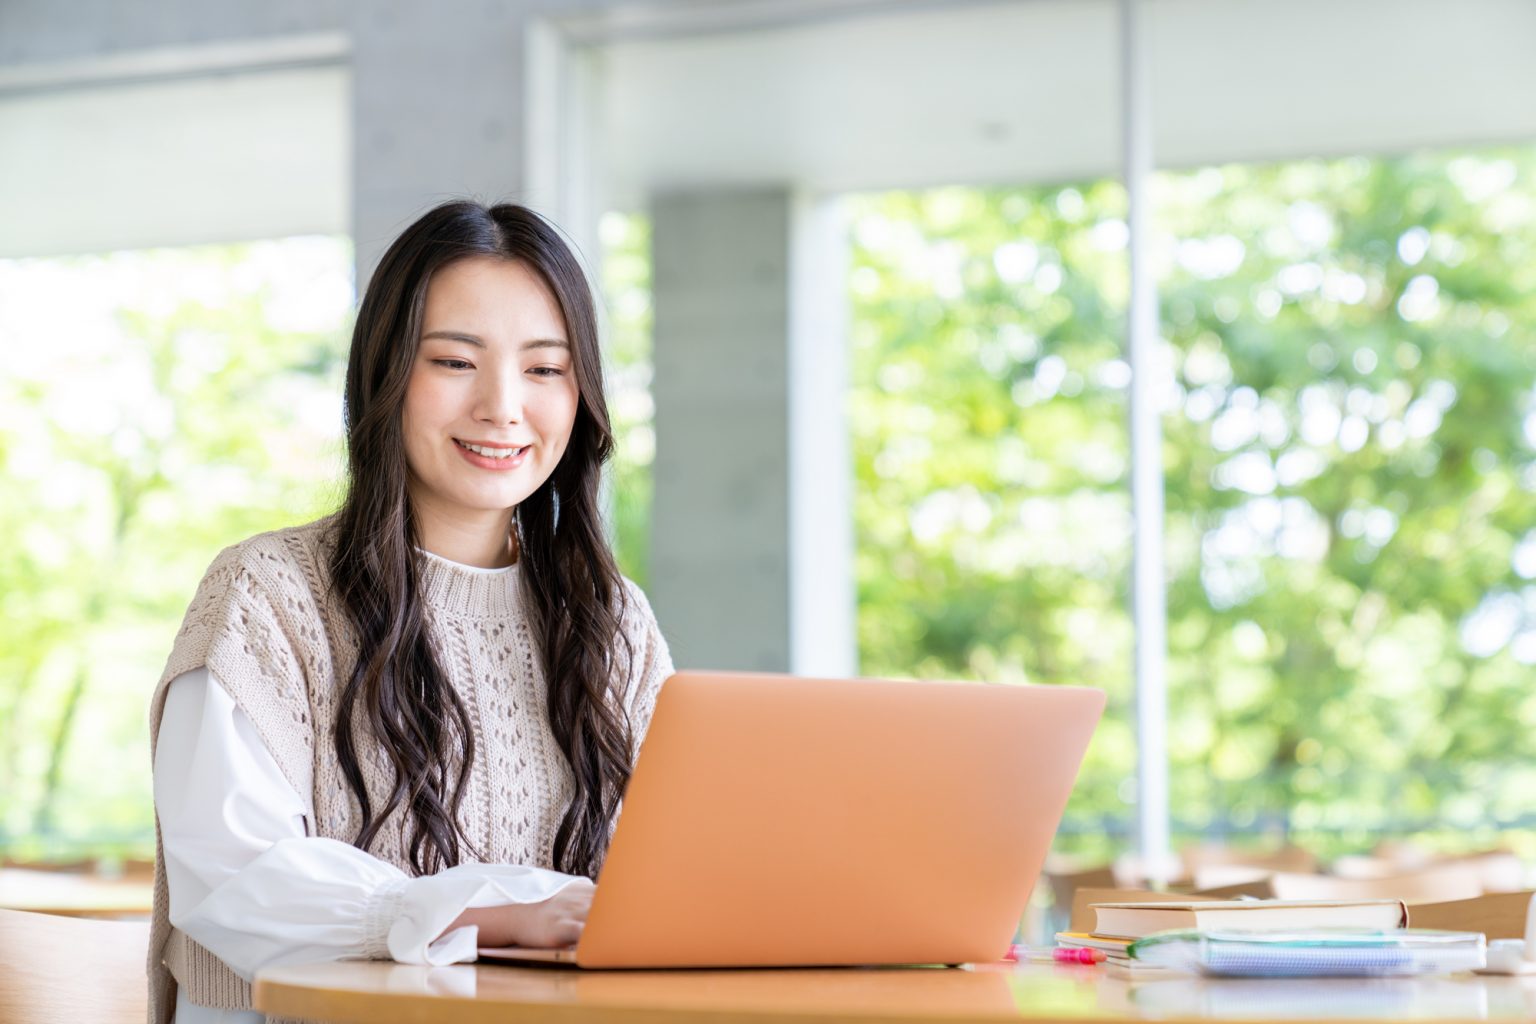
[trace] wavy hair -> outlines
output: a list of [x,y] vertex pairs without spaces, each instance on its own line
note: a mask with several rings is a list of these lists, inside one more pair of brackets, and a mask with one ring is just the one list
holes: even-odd
[[[353,331],[345,385],[348,477],[330,568],[334,589],[357,636],[359,656],[340,698],[332,735],[342,772],[362,811],[354,845],[367,850],[393,812],[404,812],[410,865],[418,875],[434,872],[476,852],[457,815],[475,759],[475,740],[467,707],[439,664],[428,639],[415,552],[418,525],[408,495],[402,415],[431,275],[454,261],[475,256],[517,261],[537,273],[555,299],[565,321],[580,400],[569,444],[549,479],[515,508],[513,519],[522,579],[546,680],[550,727],[573,773],[575,792],[556,833],[552,859],[557,870],[596,877],[605,853],[612,821],[632,770],[632,731],[617,701],[610,700],[625,597],[622,579],[601,528],[598,496],[601,468],[613,451],[591,292],[578,262],[553,226],[525,207],[457,201],[437,206],[406,229],[385,253],[366,290]],[[377,808],[370,799],[359,763],[358,740],[364,732],[377,742],[394,773],[390,791]]]

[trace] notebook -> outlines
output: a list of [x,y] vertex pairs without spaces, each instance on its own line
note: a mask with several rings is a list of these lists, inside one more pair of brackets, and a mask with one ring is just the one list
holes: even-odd
[[1106,698],[1101,691],[1079,687],[818,679],[766,674],[679,672],[664,683],[630,783],[581,940],[572,950],[481,949],[482,959],[569,963],[590,968],[734,967],[958,963],[996,960],[1004,954],[1025,908]]
[[1398,928],[1378,930],[1324,929],[1264,932],[1208,930],[1179,930],[1159,933],[1133,942],[1129,951],[1132,958],[1153,965],[1219,976],[1260,977],[1362,977],[1452,973],[1483,968],[1486,962],[1485,939],[1481,933]]

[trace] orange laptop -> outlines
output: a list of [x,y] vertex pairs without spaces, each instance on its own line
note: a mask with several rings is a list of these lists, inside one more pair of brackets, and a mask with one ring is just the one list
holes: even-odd
[[956,963],[997,960],[1013,937],[1106,699],[1099,690],[1075,687],[820,679],[761,674],[678,672],[662,686],[579,944],[567,950],[481,949],[482,958],[572,963],[589,968],[733,967]]

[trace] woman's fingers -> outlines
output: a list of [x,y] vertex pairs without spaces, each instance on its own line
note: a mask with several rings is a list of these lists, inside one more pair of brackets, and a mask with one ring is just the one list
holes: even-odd
[[589,913],[595,887],[589,880],[582,879],[568,885],[555,895],[540,903],[507,908],[515,923],[516,944],[535,948],[552,948],[572,945],[578,941]]

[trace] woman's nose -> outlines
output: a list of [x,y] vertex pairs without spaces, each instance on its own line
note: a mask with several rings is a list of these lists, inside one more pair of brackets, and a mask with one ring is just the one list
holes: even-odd
[[518,423],[523,419],[523,404],[522,383],[520,374],[515,368],[507,371],[484,375],[481,379],[484,383],[477,396],[476,417],[487,422],[500,423]]

